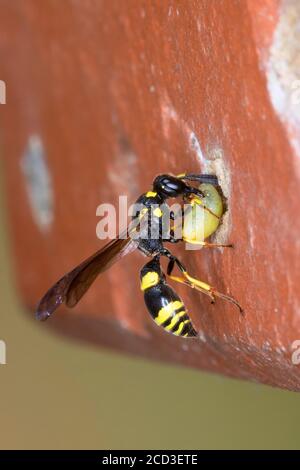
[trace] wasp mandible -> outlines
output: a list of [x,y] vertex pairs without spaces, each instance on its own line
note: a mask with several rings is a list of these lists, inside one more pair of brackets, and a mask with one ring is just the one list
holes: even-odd
[[[135,203],[144,205],[143,213],[136,213],[133,218],[139,221],[147,215],[148,230],[158,227],[159,236],[154,238],[144,236],[135,228],[138,236],[132,237],[129,228],[126,232],[126,236],[120,236],[107,244],[101,249],[74,269],[62,277],[42,298],[37,308],[36,317],[40,320],[46,320],[63,302],[69,307],[74,307],[86,292],[99,274],[105,271],[121,258],[137,249],[152,259],[141,269],[140,280],[146,306],[154,321],[168,332],[181,337],[196,337],[197,333],[181,299],[175,291],[167,284],[166,276],[161,267],[161,257],[168,258],[167,276],[174,281],[182,283],[209,296],[212,302],[218,297],[233,303],[243,312],[238,302],[233,298],[219,292],[210,285],[191,276],[184,265],[169,249],[164,246],[167,241],[173,243],[183,240],[187,242],[200,244],[206,247],[229,247],[233,245],[222,245],[205,242],[205,239],[217,229],[223,212],[221,196],[218,191],[218,181],[216,176],[204,174],[183,174],[176,176],[164,174],[155,177],[151,190],[141,195]],[[179,197],[188,202],[189,212],[185,218],[181,239],[175,238],[172,229],[169,238],[165,240],[161,227],[161,223],[167,199]],[[202,231],[202,238],[193,227],[193,210],[194,206],[200,206],[204,212]],[[175,277],[172,273],[175,266],[179,269],[180,275]],[[209,187],[211,196],[209,202],[207,196]],[[190,182],[198,183],[198,187],[192,186]],[[173,214],[173,220],[176,225],[176,215]]]

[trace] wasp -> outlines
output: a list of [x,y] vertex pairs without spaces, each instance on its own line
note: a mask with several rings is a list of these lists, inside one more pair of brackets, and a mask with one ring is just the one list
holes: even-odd
[[[97,277],[126,255],[138,249],[150,259],[142,269],[140,273],[140,284],[146,306],[154,321],[167,332],[183,337],[197,337],[197,332],[193,325],[183,302],[179,296],[167,282],[167,276],[172,280],[186,285],[209,296],[212,302],[218,297],[233,303],[243,312],[239,304],[234,298],[219,292],[210,285],[191,276],[182,262],[165,246],[165,242],[174,243],[181,241],[200,244],[205,247],[232,247],[232,245],[219,245],[204,241],[218,228],[223,211],[222,198],[219,191],[218,181],[216,175],[200,174],[183,174],[176,176],[168,174],[161,174],[154,179],[151,190],[141,195],[136,202],[144,208],[133,216],[133,221],[137,222],[132,229],[127,229],[126,236],[120,235],[64,276],[50,288],[41,300],[37,308],[36,317],[40,320],[47,320],[59,306],[64,303],[69,307],[74,307],[87,291]],[[182,234],[181,238],[174,238],[174,229],[178,215],[170,214],[173,224],[169,237],[165,238],[162,228],[162,221],[164,213],[168,208],[167,199],[180,198],[187,203],[189,210],[184,219]],[[193,222],[195,209],[200,207],[204,211],[204,216],[202,220],[201,234]],[[166,258],[168,262],[166,275],[161,267],[161,258]],[[141,220],[147,216],[146,231],[141,229]],[[179,270],[180,275],[176,276],[172,274],[175,267]],[[158,236],[152,237],[153,229],[157,229]],[[131,235],[135,230],[135,238]]]

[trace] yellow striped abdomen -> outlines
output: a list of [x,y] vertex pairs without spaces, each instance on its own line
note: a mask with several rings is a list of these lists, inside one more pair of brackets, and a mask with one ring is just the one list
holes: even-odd
[[171,300],[165,305],[161,307],[156,316],[153,315],[154,320],[158,325],[163,327],[166,331],[174,334],[178,336],[182,336],[186,337],[191,336],[195,336],[195,334],[190,334],[194,331],[189,317],[182,302],[178,300],[173,301]]
[[190,337],[195,337],[197,334],[186,311],[185,307],[179,296],[175,293],[171,287],[167,285],[163,279],[154,271],[149,271],[141,277],[141,287],[144,292],[144,300],[149,312],[157,325],[164,328],[164,330],[177,336]]

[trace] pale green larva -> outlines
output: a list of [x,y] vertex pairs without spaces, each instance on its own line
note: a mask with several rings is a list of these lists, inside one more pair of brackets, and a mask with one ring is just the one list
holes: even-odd
[[210,184],[200,184],[199,189],[204,193],[205,197],[200,199],[199,197],[194,196],[189,203],[190,207],[186,208],[183,227],[183,238],[186,242],[194,244],[200,244],[217,230],[224,210],[222,198],[216,187]]

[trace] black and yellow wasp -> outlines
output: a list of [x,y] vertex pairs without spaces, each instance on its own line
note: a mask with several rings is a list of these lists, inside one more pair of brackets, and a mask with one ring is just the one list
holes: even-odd
[[[169,239],[165,239],[161,227],[161,222],[164,210],[167,206],[166,201],[171,198],[181,197],[184,201],[188,201],[191,208],[195,202],[203,205],[204,209],[214,218],[221,218],[205,205],[205,193],[201,189],[201,184],[206,187],[210,185],[217,189],[218,183],[216,176],[203,174],[184,174],[177,176],[166,174],[157,176],[154,180],[152,189],[138,197],[137,204],[144,206],[143,213],[135,214],[134,219],[142,220],[145,214],[149,215],[147,222],[147,234],[156,227],[158,228],[158,236],[151,238],[138,230],[138,223],[135,227],[136,235],[132,237],[129,228],[124,236],[120,236],[110,242],[92,256],[64,276],[47,292],[38,305],[36,316],[39,320],[46,320],[63,302],[69,307],[74,307],[86,292],[99,274],[105,271],[121,258],[137,249],[152,259],[142,268],[140,275],[141,286],[147,308],[156,323],[167,331],[178,336],[187,337],[198,336],[181,299],[173,289],[166,283],[166,276],[161,267],[161,258],[165,256],[168,260],[167,275],[173,280],[187,285],[210,296],[213,303],[216,295],[233,303],[243,312],[237,301],[233,298],[219,292],[209,285],[197,279],[190,276],[182,262],[164,246],[165,242],[173,243],[180,240],[174,238],[171,230]],[[201,245],[206,246],[232,246],[230,245],[215,245],[202,240]],[[182,276],[173,276],[172,272],[176,265]],[[189,185],[190,180],[199,183],[197,188]],[[181,240],[192,241],[182,236]],[[177,215],[172,214],[174,220]],[[216,196],[220,197],[216,190]]]

